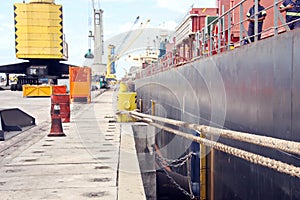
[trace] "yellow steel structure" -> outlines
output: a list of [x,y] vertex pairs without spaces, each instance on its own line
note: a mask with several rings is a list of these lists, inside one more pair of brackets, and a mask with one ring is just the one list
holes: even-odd
[[120,82],[119,92],[122,92],[123,93],[128,91],[127,86],[124,82]]
[[50,59],[67,60],[67,57],[65,49],[66,46],[64,42],[63,31],[62,6],[54,4],[54,1],[47,0],[33,1],[29,3],[18,3],[14,4],[15,20],[15,29],[16,57],[22,59]]
[[30,3],[49,3],[53,4],[56,2],[53,0],[30,0]]
[[116,81],[116,76],[113,72],[112,74],[112,63],[114,63],[116,61],[114,55],[112,55],[112,53],[114,50],[115,46],[110,44],[109,46],[108,44],[108,61],[106,69],[106,77],[107,81]]
[[[136,97],[137,99],[137,95],[136,92],[121,92],[121,90],[118,94],[117,107],[118,111],[131,111],[136,109],[137,108],[136,101],[137,103]],[[128,115],[126,114],[118,114],[118,117],[117,121],[120,122],[130,122],[134,121],[134,119]]]
[[23,97],[47,97],[51,96],[52,92],[52,86],[48,85],[23,85]]
[[[206,148],[207,148],[204,144],[200,144],[200,200],[206,200],[207,194],[207,159],[207,153]],[[203,134],[200,135],[201,138],[205,138],[205,135]]]

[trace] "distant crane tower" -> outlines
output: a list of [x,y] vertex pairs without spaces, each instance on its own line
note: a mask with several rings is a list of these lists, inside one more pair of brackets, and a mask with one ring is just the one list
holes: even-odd
[[92,0],[93,4],[94,16],[94,64],[98,65],[101,64],[102,64],[103,46],[103,19],[102,14],[103,16],[103,10],[99,9],[96,9],[95,6],[94,0]]
[[[104,49],[103,44],[104,46],[103,37],[103,11],[104,10],[100,9],[100,4],[99,0],[96,2],[98,2],[98,6],[97,7],[94,0],[92,0],[93,18],[94,30],[94,34],[90,29],[89,34],[89,49],[87,53],[85,54],[85,58],[94,58],[94,60],[92,66],[92,72],[93,76],[97,76],[103,74],[105,70],[105,66],[102,62],[102,57],[104,53]],[[94,43],[94,50],[92,55],[91,46],[91,39],[93,39]]]

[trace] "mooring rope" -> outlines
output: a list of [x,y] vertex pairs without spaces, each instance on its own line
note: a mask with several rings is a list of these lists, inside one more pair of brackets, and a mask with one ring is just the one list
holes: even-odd
[[137,116],[132,114],[132,117],[145,122],[160,129],[167,131],[174,134],[185,138],[196,142],[212,148],[237,157],[241,158],[250,162],[256,164],[270,168],[279,172],[283,173],[300,178],[300,167],[297,167],[293,165],[289,164],[273,159],[253,153],[233,147],[217,142],[196,136],[188,134],[178,130],[175,130],[171,128],[158,124],[149,119]]
[[217,128],[207,126],[203,125],[193,124],[176,120],[159,117],[140,113],[133,111],[132,111],[128,114],[138,116],[143,118],[147,118],[158,121],[170,124],[181,127],[183,127],[195,130],[203,134],[207,134],[211,135],[218,136],[245,142],[274,149],[278,149],[283,151],[300,155],[300,144],[299,142],[289,141],[281,139],[264,136],[235,131],[228,130]]

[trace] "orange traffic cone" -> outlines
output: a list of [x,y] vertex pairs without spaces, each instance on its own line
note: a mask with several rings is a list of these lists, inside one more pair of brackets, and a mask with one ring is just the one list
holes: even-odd
[[53,137],[66,136],[63,132],[62,123],[60,113],[60,108],[59,104],[55,105],[54,106],[53,113],[51,113],[51,121],[52,121],[51,125],[51,129],[49,135],[48,133],[48,137]]

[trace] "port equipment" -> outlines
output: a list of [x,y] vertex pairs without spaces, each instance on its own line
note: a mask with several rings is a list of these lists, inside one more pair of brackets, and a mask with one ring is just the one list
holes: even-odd
[[108,58],[106,72],[106,80],[110,86],[111,83],[112,85],[112,83],[117,81],[116,77],[115,64],[115,46],[113,45],[108,45]]
[[70,67],[69,71],[70,77],[70,96],[71,102],[81,102],[90,103],[91,99],[91,68],[87,67]]
[[[120,45],[116,51],[115,47],[116,48],[114,45],[110,44],[108,46],[108,56],[107,60],[106,71],[105,76],[109,86],[116,83],[117,81],[116,72],[116,68],[115,64],[118,59],[122,56],[124,55],[124,54],[136,39],[140,36],[144,29],[141,29],[141,30],[131,41],[127,42],[127,41],[130,37],[132,33],[132,31],[135,25],[136,25],[140,18],[138,15],[131,28],[125,36],[122,41]],[[147,20],[144,26],[145,28],[150,21],[150,20]],[[123,45],[126,44],[126,45],[124,48]]]
[[0,66],[0,73],[13,74],[24,74],[23,76],[19,76],[16,84],[11,84],[11,90],[22,90],[22,85],[31,84],[39,85],[42,84],[42,80],[47,80],[57,85],[57,79],[65,78],[69,71],[69,65],[67,64],[61,63],[61,61],[67,61],[68,57],[68,44],[66,43],[63,31],[63,14],[62,5],[57,5],[54,0],[32,0],[27,3],[14,3],[15,39],[15,52],[16,58],[25,60],[24,62]]
[[48,85],[23,85],[23,97],[47,97],[51,96],[52,92],[52,86]]
[[66,91],[67,89],[65,85],[61,86],[55,85],[23,85],[23,97],[49,97],[53,94],[66,94]]
[[60,107],[60,115],[62,123],[66,123],[70,122],[70,96],[67,94],[55,94],[51,95],[51,113],[55,112],[54,111],[55,105],[59,105]]
[[35,125],[35,118],[31,116],[23,111],[17,108],[13,108],[3,109],[0,108],[0,141],[4,141],[7,138],[9,138],[17,134],[30,128]]
[[54,104],[53,110],[51,112],[51,129],[49,135],[48,133],[48,137],[59,137],[66,136],[64,132],[63,131],[62,123],[61,118],[60,110],[60,106],[61,105],[57,104],[55,106]]
[[136,92],[128,92],[126,84],[123,82],[121,82],[119,92],[117,98],[118,99],[117,102],[118,116],[117,121],[120,122],[131,122],[135,120],[130,116],[126,114],[122,114],[122,111],[132,111],[136,109],[137,107],[137,96]]

